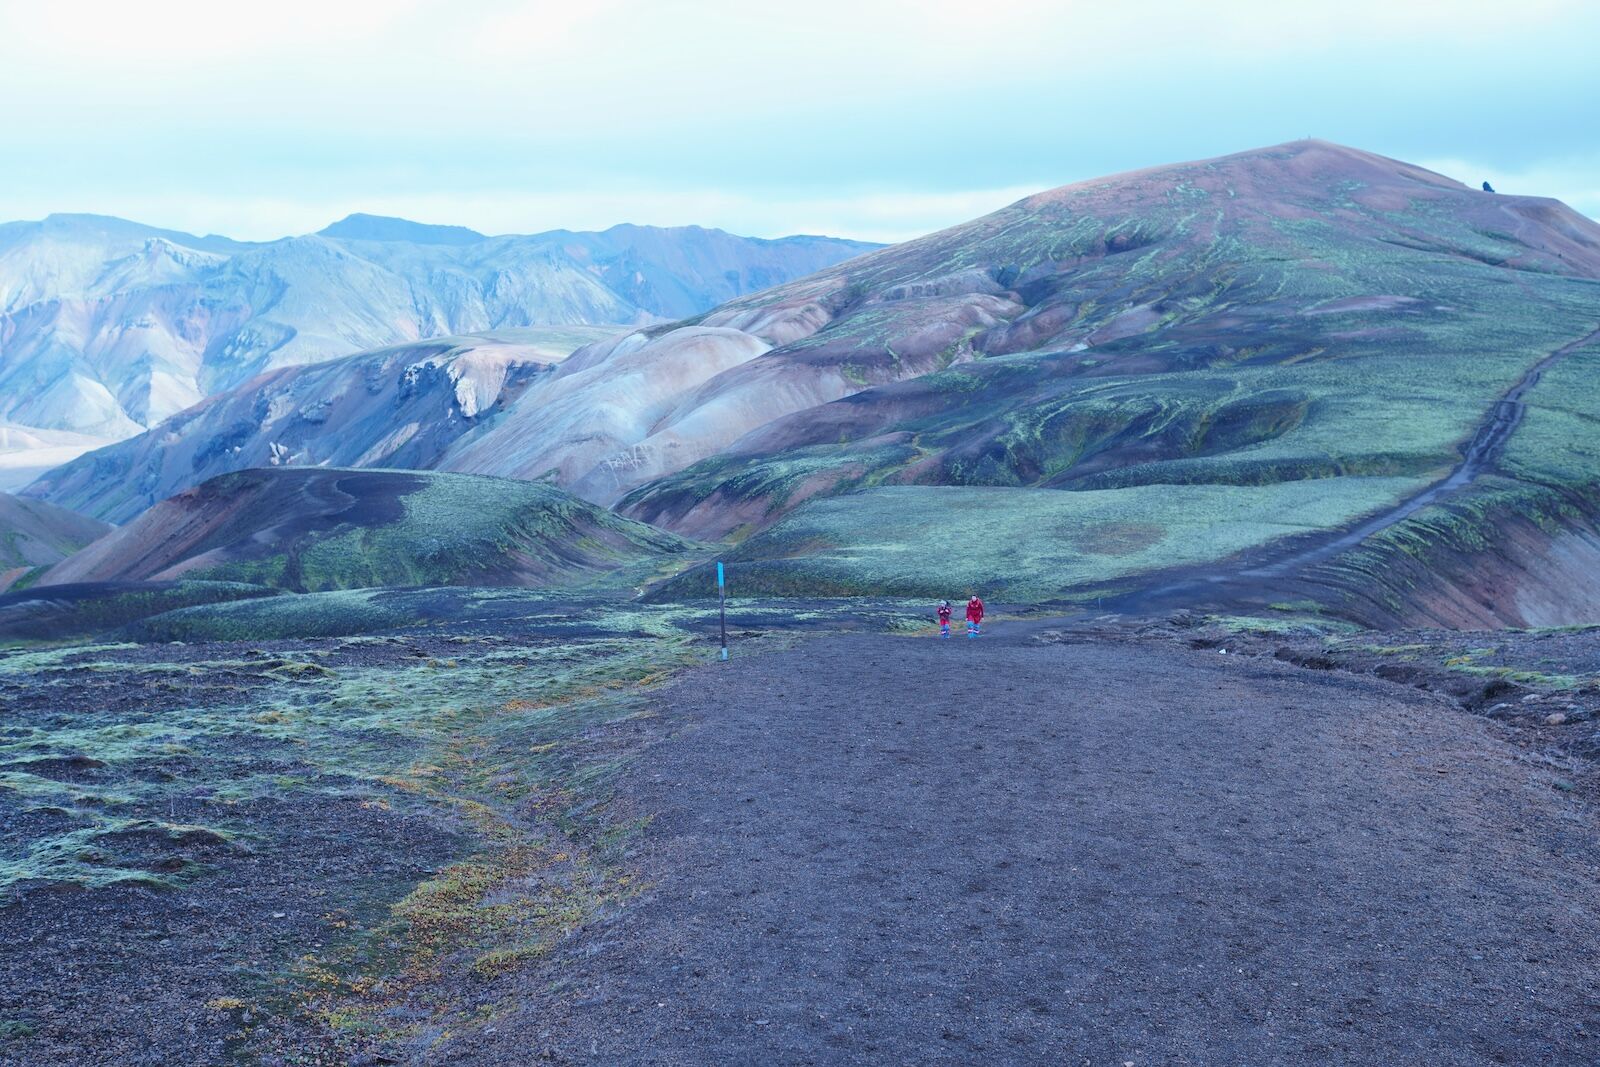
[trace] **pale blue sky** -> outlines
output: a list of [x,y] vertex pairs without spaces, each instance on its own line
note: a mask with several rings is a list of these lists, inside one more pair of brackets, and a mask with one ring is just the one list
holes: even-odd
[[79,210],[116,214],[164,226],[257,239],[309,231],[357,209],[505,233],[617,223],[704,224],[763,236],[812,231],[892,241],[964,220],[1038,189],[1124,169],[1218,154],[1313,135],[1430,165],[1474,184],[1487,176],[1503,191],[1554,195],[1600,216],[1599,4],[1574,0],[1265,2],[1126,0],[1117,3],[824,0],[782,6],[731,0],[561,0],[280,0],[273,4],[0,0],[0,97],[8,103],[0,147],[0,220]]

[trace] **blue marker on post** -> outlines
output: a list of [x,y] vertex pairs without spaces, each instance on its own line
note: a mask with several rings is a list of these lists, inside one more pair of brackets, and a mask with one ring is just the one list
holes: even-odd
[[725,594],[725,583],[724,564],[720,559],[717,563],[717,583],[719,595],[719,605],[721,640],[721,660],[728,660],[726,625]]

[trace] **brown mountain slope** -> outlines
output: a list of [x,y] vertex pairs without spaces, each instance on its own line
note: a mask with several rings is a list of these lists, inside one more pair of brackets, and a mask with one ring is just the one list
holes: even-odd
[[221,476],[156,505],[133,522],[52,568],[39,586],[103,582],[169,581],[184,578],[246,582],[299,591],[386,586],[461,585],[569,586],[630,563],[642,563],[683,551],[688,544],[675,536],[611,514],[548,485],[418,471],[262,468]]
[[[1553,200],[1489,195],[1400,161],[1313,141],[1080,183],[1031,197],[983,219],[882,251],[714,312],[702,321],[715,325],[810,308],[828,320],[813,334],[721,375],[699,392],[719,399],[761,392],[777,407],[801,387],[852,399],[765,420],[705,465],[640,488],[621,504],[627,513],[710,536],[770,519],[769,504],[789,505],[825,487],[861,479],[966,484],[1078,484],[1103,470],[1236,448],[1304,420],[1312,393],[1281,374],[1273,390],[1244,392],[1223,381],[1234,368],[1357,360],[1383,349],[1410,353],[1412,364],[1461,349],[1491,351],[1509,340],[1499,322],[1557,343],[1582,334],[1593,293],[1561,282],[1600,278],[1600,227]],[[1453,441],[1412,449],[1411,468],[1439,462]],[[1216,401],[1206,406],[1184,396],[1197,390]],[[945,376],[921,374],[940,365],[956,368]],[[1193,372],[1222,371],[1205,383]]]

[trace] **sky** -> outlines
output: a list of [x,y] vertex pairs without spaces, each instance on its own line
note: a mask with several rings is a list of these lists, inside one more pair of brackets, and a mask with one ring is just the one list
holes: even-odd
[[312,231],[357,210],[500,233],[602,228],[615,223],[700,224],[763,237],[802,232],[898,241],[976,216],[1041,189],[1128,169],[1218,155],[1312,135],[1422,164],[1474,184],[1489,178],[1499,191],[1554,196],[1600,218],[1600,63],[1600,4],[1585,0],[1365,0],[1266,2],[835,0],[780,5],[738,0],[277,0],[269,5],[193,0],[0,0],[0,220],[74,211],[112,214],[170,228],[259,240]]

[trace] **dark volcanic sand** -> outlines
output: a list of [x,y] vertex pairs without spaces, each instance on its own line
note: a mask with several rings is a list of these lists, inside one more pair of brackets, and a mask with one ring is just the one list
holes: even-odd
[[518,1064],[536,1057],[597,1064],[1014,1063],[1157,1064],[1600,1063],[1600,903],[1594,814],[1492,724],[1429,695],[1376,680],[1134,639],[1048,645],[1005,635],[1003,626],[977,643],[853,635],[697,671],[663,695],[661,711],[678,733],[637,764],[623,791],[656,818],[643,837],[651,894],[527,981],[524,1009],[437,1052],[438,1062]]

